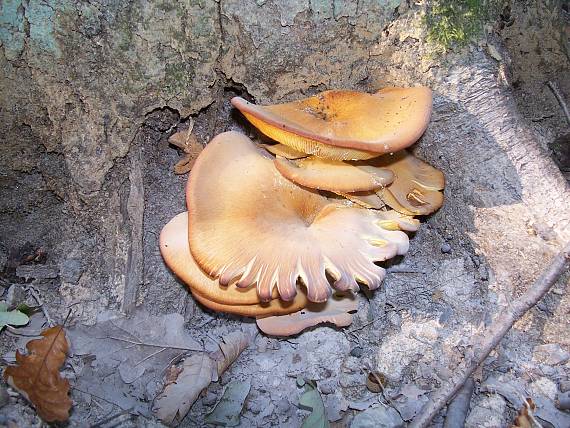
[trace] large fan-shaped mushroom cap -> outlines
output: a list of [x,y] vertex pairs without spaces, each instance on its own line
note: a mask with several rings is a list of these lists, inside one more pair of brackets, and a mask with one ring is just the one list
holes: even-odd
[[207,276],[198,266],[191,256],[188,241],[188,213],[184,212],[174,217],[163,229],[160,236],[160,251],[168,267],[185,283],[189,286],[195,298],[205,306],[213,310],[247,316],[274,316],[292,313],[306,307],[308,303],[305,293],[299,292],[293,301],[287,303],[279,298],[275,292],[272,300],[264,305],[260,303],[255,287],[245,288],[238,288],[234,285],[222,286],[215,280]]
[[[334,279],[334,285],[338,290],[357,289],[356,279],[373,288],[380,285],[385,271],[373,263],[407,252],[409,244],[407,235],[399,230],[388,230],[378,225],[385,220],[398,224],[398,220],[384,213],[333,203],[317,193],[298,186],[283,177],[274,166],[271,156],[255,146],[246,136],[235,132],[228,132],[219,135],[210,142],[195,163],[187,187],[187,201],[189,213],[189,242],[191,252],[198,265],[209,275],[218,279],[223,286],[237,279],[237,287],[246,287],[256,283],[259,297],[263,301],[270,300],[275,287],[283,300],[295,298],[297,278],[301,278],[307,289],[308,300],[316,302],[325,301],[332,294],[327,274]],[[401,217],[402,223],[410,224],[409,218]]]
[[275,140],[305,153],[336,160],[350,160],[368,159],[386,153],[398,151],[416,142],[426,129],[432,111],[432,94],[430,89],[425,87],[411,88],[384,88],[373,94],[344,90],[325,91],[315,96],[298,101],[282,104],[263,106],[253,104],[239,97],[232,98],[232,104],[242,112],[246,118],[264,134]]

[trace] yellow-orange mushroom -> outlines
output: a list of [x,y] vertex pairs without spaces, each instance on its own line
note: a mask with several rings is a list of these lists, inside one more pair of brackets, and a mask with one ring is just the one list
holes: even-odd
[[237,287],[249,287],[255,283],[261,302],[270,301],[276,288],[282,300],[291,301],[297,294],[297,279],[301,279],[306,288],[308,300],[315,302],[325,302],[331,294],[331,287],[327,275],[333,278],[333,287],[339,290],[358,290],[357,280],[373,289],[379,286],[385,274],[384,270],[373,263],[407,252],[409,244],[407,235],[398,229],[418,228],[417,221],[395,213],[369,210],[332,202],[316,192],[300,187],[286,179],[275,168],[272,157],[254,144],[244,135],[234,132],[227,132],[217,136],[208,144],[195,163],[187,187],[187,202],[189,214],[189,243],[192,256],[206,274],[218,280],[223,286],[236,282]]
[[326,91],[312,97],[288,103],[264,106],[255,105],[239,97],[232,98],[232,104],[241,111],[248,120],[264,134],[277,141],[304,153],[335,160],[357,160],[373,158],[385,153],[395,152],[409,146],[419,139],[427,127],[432,109],[432,94],[430,89],[425,87],[411,88],[384,88],[373,94],[344,90],[336,90]]

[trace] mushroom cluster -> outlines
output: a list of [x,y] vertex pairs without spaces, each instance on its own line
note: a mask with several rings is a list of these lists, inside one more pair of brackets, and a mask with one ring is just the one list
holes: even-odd
[[257,318],[259,327],[269,334],[288,335],[319,322],[331,322],[347,326],[351,319],[348,313],[356,309],[354,294],[362,284],[372,290],[380,286],[386,271],[376,263],[408,252],[409,244],[407,233],[418,230],[419,221],[413,216],[431,214],[443,204],[443,173],[403,150],[418,140],[426,129],[431,112],[432,96],[429,88],[384,88],[374,94],[337,90],[329,91],[295,102],[266,106],[254,105],[239,97],[232,98],[232,103],[257,129],[277,143],[257,144],[241,133],[227,131],[215,137],[199,155],[192,169],[186,189],[187,212],[178,215],[165,226],[160,237],[161,252],[167,264],[189,287],[195,299],[210,309]]

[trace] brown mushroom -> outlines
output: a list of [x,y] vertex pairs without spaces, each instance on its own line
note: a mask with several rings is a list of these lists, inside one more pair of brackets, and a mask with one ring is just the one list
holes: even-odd
[[393,181],[394,175],[389,169],[376,168],[372,171],[365,171],[345,162],[332,160],[322,159],[314,156],[310,156],[305,158],[294,161],[283,158],[277,157],[274,162],[277,169],[283,176],[297,184],[314,189],[325,190],[340,193],[362,192],[377,189],[388,185]]
[[260,303],[255,287],[245,288],[237,288],[234,284],[227,286],[221,286],[219,282],[207,276],[198,266],[191,256],[188,241],[188,212],[175,216],[163,229],[160,236],[160,251],[168,267],[185,283],[189,286],[194,297],[205,306],[213,310],[231,313],[246,316],[255,316],[282,315],[298,311],[303,308],[309,303],[304,292],[298,293],[293,301],[289,302],[282,301],[275,292],[269,302],[265,304]]
[[189,215],[189,241],[191,253],[199,266],[211,277],[218,278],[221,285],[231,284],[235,279],[237,287],[248,287],[255,283],[261,302],[270,300],[276,287],[281,298],[287,301],[294,299],[297,293],[297,278],[301,279],[307,290],[308,300],[322,303],[332,294],[327,274],[334,279],[333,286],[339,290],[358,289],[356,281],[360,281],[372,289],[378,287],[384,277],[385,271],[374,263],[408,252],[409,243],[407,235],[399,230],[388,230],[382,227],[383,221],[409,228],[410,220],[404,216],[354,207],[332,202],[317,193],[298,186],[283,177],[274,166],[272,157],[257,147],[244,135],[234,132],[227,132],[217,136],[208,144],[194,165],[187,187],[187,200]]
[[253,104],[239,97],[232,98],[232,104],[242,112],[247,119],[265,135],[283,144],[290,146],[299,151],[334,160],[356,160],[373,158],[385,153],[398,151],[412,144],[419,139],[427,127],[432,109],[432,91],[424,86],[412,88],[384,88],[373,94],[344,90],[325,91],[315,96],[298,101],[282,104],[263,106]]

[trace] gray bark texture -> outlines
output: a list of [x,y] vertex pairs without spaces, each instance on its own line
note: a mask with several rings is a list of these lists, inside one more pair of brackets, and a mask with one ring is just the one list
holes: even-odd
[[[486,326],[539,275],[549,259],[570,239],[570,193],[568,182],[551,156],[570,135],[562,109],[545,82],[554,80],[565,99],[570,101],[568,15],[560,0],[507,2],[510,16],[493,19],[470,44],[440,55],[427,39],[425,3],[402,0],[323,1],[319,0],[125,0],[0,0],[0,268],[3,287],[32,281],[55,322],[62,322],[72,306],[70,325],[96,325],[105,310],[127,315],[143,310],[154,316],[181,313],[189,333],[205,343],[242,325],[244,320],[203,310],[165,267],[158,251],[158,233],[175,214],[184,211],[184,177],[171,172],[180,155],[166,140],[192,120],[198,140],[205,145],[217,133],[233,129],[255,136],[253,129],[230,107],[229,99],[238,94],[259,103],[279,103],[338,88],[373,91],[385,86],[427,85],[434,90],[434,113],[428,130],[412,151],[446,173],[445,206],[424,221],[402,263],[412,272],[389,274],[383,287],[356,314],[354,326],[370,324],[354,333],[321,327],[288,341],[259,337],[210,392],[220,398],[226,381],[248,377],[253,383],[240,426],[299,426],[306,414],[296,406],[295,376],[302,375],[321,384],[329,419],[347,427],[357,411],[378,402],[363,386],[364,366],[386,374],[392,388],[386,392],[406,422],[415,416],[427,395],[452,375],[448,371],[469,355],[469,339]],[[570,349],[570,297],[564,290],[569,278],[566,274],[536,308],[523,317],[474,378],[483,385],[490,373],[502,373],[548,401],[558,382],[570,376],[567,364],[543,365],[534,354],[534,347],[544,343]],[[148,405],[157,391],[148,385],[161,380],[163,366],[153,378],[144,378],[143,393],[128,385],[138,405],[117,403],[118,397],[98,400],[99,392],[71,391],[76,404],[71,423],[93,422],[135,406],[134,426],[155,423]],[[205,394],[192,409],[183,426],[200,426],[213,401]],[[475,392],[466,426],[475,426],[486,410],[486,396]],[[9,414],[23,426],[34,423],[32,412],[12,400]],[[505,392],[497,408],[510,403],[509,411],[498,416],[499,424],[508,424],[521,403],[512,403]],[[71,376],[77,386],[89,363],[76,359]],[[20,342],[11,335],[0,347],[2,354],[13,352]],[[543,410],[544,419],[556,426],[555,410]],[[399,402],[406,392],[415,391],[415,401]],[[443,413],[434,419],[434,427],[443,425]],[[357,359],[350,350],[356,347],[364,350]],[[452,251],[440,251],[445,242]]]

